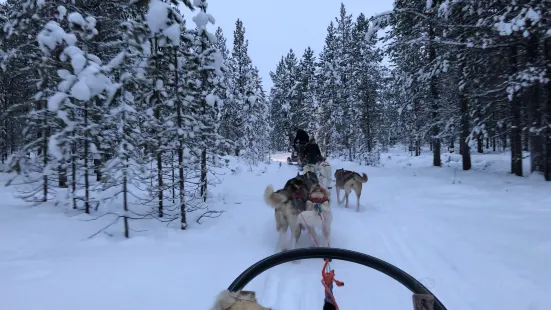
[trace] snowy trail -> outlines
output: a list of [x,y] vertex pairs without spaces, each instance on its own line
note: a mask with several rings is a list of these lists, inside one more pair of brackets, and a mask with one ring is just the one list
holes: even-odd
[[[9,298],[0,298],[0,309],[145,309],[181,307],[208,310],[216,293],[228,286],[238,274],[257,261],[276,252],[277,239],[272,209],[262,202],[262,193],[268,183],[278,188],[297,173],[296,167],[273,162],[263,174],[260,168],[250,173],[245,166],[238,175],[229,175],[223,183],[216,186],[213,199],[219,200],[219,208],[228,211],[218,219],[207,220],[184,233],[167,228],[151,229],[124,242],[104,237],[85,240],[102,225],[95,222],[81,222],[85,215],[68,217],[55,208],[42,207],[41,211],[24,207],[20,201],[13,199],[7,189],[0,188],[0,194],[9,207],[0,208],[0,292]],[[411,167],[393,158],[382,168],[359,167],[355,164],[332,161],[333,171],[340,167],[367,173],[369,178],[361,197],[361,212],[355,212],[355,195],[351,196],[349,209],[337,204],[333,188],[333,246],[359,251],[384,259],[412,275],[433,291],[448,309],[544,310],[551,306],[547,292],[551,291],[549,262],[551,258],[550,225],[551,218],[549,184],[483,172],[455,173],[449,168]],[[323,291],[320,281],[321,260],[304,260],[297,264],[285,264],[267,271],[252,281],[246,288],[255,291],[263,306],[286,310],[322,309]],[[411,293],[393,280],[373,270],[346,262],[334,261],[337,278],[345,282],[345,287],[335,289],[335,295],[342,309],[411,309]],[[307,233],[302,233],[298,246],[312,246],[312,241]],[[287,154],[279,154],[275,160],[286,161]],[[131,222],[136,231],[146,224]],[[27,298],[29,291],[35,292],[32,299]]]

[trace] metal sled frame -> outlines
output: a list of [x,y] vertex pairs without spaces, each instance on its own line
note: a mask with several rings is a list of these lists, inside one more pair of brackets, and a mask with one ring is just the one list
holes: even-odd
[[358,252],[336,248],[319,247],[315,248],[307,248],[291,250],[275,254],[257,262],[238,276],[228,288],[229,292],[236,292],[241,290],[253,279],[265,271],[281,264],[302,259],[321,259],[325,258],[341,260],[356,263],[376,270],[394,279],[410,290],[413,294],[413,298],[414,310],[447,310],[434,294],[418,281],[407,273],[393,265],[375,257]]

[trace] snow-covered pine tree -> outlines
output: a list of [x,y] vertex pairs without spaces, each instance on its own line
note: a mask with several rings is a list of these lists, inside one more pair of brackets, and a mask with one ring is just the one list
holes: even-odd
[[[22,116],[27,123],[24,134],[28,143],[18,152],[13,155],[10,169],[24,173],[26,185],[31,188],[26,198],[31,198],[38,193],[38,188],[30,184],[37,182],[36,175],[40,173],[42,197],[39,201],[46,201],[48,192],[52,190],[50,179],[55,175],[60,187],[67,187],[67,165],[77,158],[66,154],[73,153],[74,147],[69,147],[73,142],[48,140],[55,137],[68,137],[59,131],[74,131],[78,128],[87,128],[79,135],[83,150],[78,157],[87,165],[95,148],[87,142],[91,138],[89,129],[94,127],[93,123],[86,124],[90,119],[87,113],[94,110],[93,102],[104,90],[103,76],[97,73],[99,58],[82,50],[78,46],[86,46],[85,42],[97,34],[95,17],[89,16],[85,18],[79,13],[75,12],[67,14],[69,10],[79,10],[71,3],[41,3],[22,2],[15,6],[12,12],[12,18],[5,28],[10,36],[19,36],[22,32],[43,27],[37,35],[38,47],[43,57],[33,54],[27,59],[33,64],[40,82],[36,84],[39,91],[34,97],[34,106],[21,106],[22,110],[31,111]],[[82,110],[74,113],[75,119],[63,119],[67,114],[61,113],[57,115],[48,108],[56,109],[56,104],[65,102],[62,93],[69,93],[70,97],[85,105]],[[90,199],[88,178],[88,171],[84,169],[84,196],[86,213],[90,211]],[[29,13],[36,18],[28,19]],[[34,140],[35,134],[40,139]],[[60,150],[57,145],[64,145]],[[62,66],[68,66],[69,71]],[[77,117],[82,122],[76,121]]]
[[195,4],[200,10],[193,19],[196,25],[196,33],[194,43],[194,53],[192,61],[197,64],[196,77],[198,82],[196,104],[200,109],[198,114],[199,126],[199,135],[198,147],[200,151],[201,164],[200,189],[200,197],[204,203],[207,198],[207,175],[209,171],[207,157],[211,156],[216,164],[221,159],[219,158],[223,153],[225,144],[222,137],[218,133],[218,115],[222,106],[222,101],[218,94],[224,94],[226,90],[224,84],[225,78],[223,70],[224,62],[222,55],[215,45],[216,41],[216,36],[207,30],[208,23],[214,24],[215,21],[213,16],[207,13],[207,2],[204,0],[197,0]]
[[[156,215],[160,218],[165,217],[167,199],[165,192],[175,185],[165,181],[165,174],[171,174],[172,161],[171,146],[171,133],[177,130],[171,118],[170,110],[173,102],[171,97],[175,94],[170,89],[169,81],[173,78],[174,70],[173,51],[180,43],[183,19],[175,8],[160,0],[149,1],[145,15],[145,21],[150,33],[148,37],[150,49],[146,59],[146,69],[144,73],[145,84],[142,92],[136,95],[139,105],[146,108],[147,120],[143,123],[147,133],[146,148],[147,159],[155,162],[151,164],[151,182],[148,190],[152,200],[156,206]],[[168,160],[169,164],[165,165]]]
[[[409,139],[410,148],[414,150],[416,156],[420,156],[422,143],[428,130],[425,125],[431,124],[430,117],[427,113],[426,105],[429,89],[427,83],[419,79],[418,73],[428,62],[426,54],[421,54],[424,49],[425,40],[418,40],[425,30],[425,20],[422,16],[427,3],[421,1],[400,1],[395,2],[395,12],[389,17],[383,19],[391,29],[385,39],[388,43],[387,52],[391,60],[395,65],[393,76],[395,78],[394,85],[395,89],[400,92],[398,96],[404,101],[401,110],[401,115],[405,122],[411,124]],[[376,33],[377,28],[373,27],[368,33],[368,36]]]
[[[144,218],[137,212],[132,212],[130,205],[141,205],[142,198],[147,186],[147,180],[144,174],[146,164],[143,152],[143,140],[145,132],[141,131],[141,124],[144,119],[143,110],[137,103],[135,93],[139,93],[143,80],[139,78],[142,74],[140,66],[141,60],[149,35],[148,30],[143,20],[139,18],[125,21],[121,23],[120,28],[121,37],[120,52],[102,69],[113,76],[115,82],[109,90],[110,95],[104,105],[110,110],[105,115],[102,122],[103,142],[102,148],[111,150],[109,159],[102,168],[102,203],[107,203],[107,212],[118,215],[115,221],[122,217],[124,228],[124,236],[128,239],[130,235],[129,220],[133,218]],[[122,212],[112,206],[119,204],[112,200],[118,200],[122,195]]]
[[[232,130],[231,125],[233,121],[230,117],[232,98],[232,91],[231,93],[232,85],[232,79],[230,63],[230,52],[227,46],[227,42],[223,32],[222,28],[218,27],[215,34],[216,40],[215,46],[222,58],[223,62],[223,66],[221,69],[223,73],[223,76],[219,78],[220,87],[217,88],[216,94],[220,99],[223,104],[219,116],[220,121],[219,130],[219,134],[226,139],[226,143],[220,146],[225,152],[229,153],[235,147],[232,147],[233,141],[229,140]],[[231,146],[229,148],[226,144]]]
[[284,58],[282,57],[276,68],[275,72],[271,71],[270,75],[273,85],[270,90],[269,99],[270,104],[269,107],[269,121],[271,129],[270,139],[272,150],[279,151],[287,151],[294,137],[294,133],[291,132],[292,127],[288,115],[288,109],[285,103],[285,90],[284,86],[285,82],[285,78],[284,74],[285,68]]
[[[28,96],[15,101],[10,107],[11,112],[17,111],[15,115],[20,123],[26,125],[22,128],[20,147],[10,157],[8,161],[8,171],[18,172],[14,179],[8,180],[8,185],[21,185],[21,198],[36,203],[45,202],[53,198],[54,189],[52,185],[56,180],[54,172],[58,167],[51,163],[51,155],[48,149],[48,140],[52,132],[50,128],[58,128],[58,123],[54,114],[47,109],[47,98],[55,92],[57,82],[55,74],[56,64],[56,53],[60,52],[56,45],[57,39],[52,40],[49,48],[40,49],[35,43],[39,32],[45,33],[50,29],[56,29],[61,26],[52,21],[45,26],[43,20],[49,20],[58,12],[51,3],[36,3],[30,0],[17,3],[8,2],[9,16],[8,20],[3,26],[3,32],[11,46],[2,46],[10,49],[4,52],[2,67],[6,74],[20,66],[24,68],[28,66],[31,70],[23,70],[27,81],[31,76],[36,81],[35,85],[29,85],[25,88],[15,86],[18,91],[26,91],[34,95],[30,101]],[[18,56],[25,55],[25,61],[21,62]],[[15,73],[14,78],[20,76]]]
[[[4,36],[2,26],[7,21],[8,15],[8,7],[6,3],[0,3],[0,79],[0,156],[0,164],[4,164],[8,157],[8,154],[12,153],[11,149],[14,143],[10,140],[14,126],[13,121],[8,117],[9,101],[8,103],[9,89],[9,81],[5,66],[5,60],[7,57],[7,51],[9,47],[8,39]],[[0,171],[3,171],[3,166]]]
[[247,152],[247,157],[251,163],[256,164],[260,163],[263,160],[268,160],[269,156],[269,138],[271,134],[271,128],[269,122],[269,105],[266,98],[258,68],[254,67],[251,71],[251,83],[252,94],[249,98],[250,109],[249,110],[249,119],[248,124],[251,124],[247,129],[250,141],[252,141],[251,146]]
[[[248,110],[257,101],[250,96],[254,96],[254,92],[255,82],[251,79],[253,78],[252,69],[253,71],[252,62],[248,54],[248,41],[245,37],[245,28],[241,20],[236,20],[236,27],[234,33],[234,39],[232,52],[230,60],[231,84],[231,100],[226,103],[228,109],[226,111],[227,115],[226,119],[232,119],[232,132],[228,138],[236,143],[235,155],[239,156],[241,150],[251,147],[254,142],[254,138],[250,135],[246,135],[246,127],[251,125],[246,123],[251,120],[247,118],[253,117]],[[248,101],[252,98],[252,102]]]
[[308,117],[307,112],[302,104],[301,99],[297,88],[299,84],[299,75],[298,60],[294,52],[291,48],[284,59],[285,70],[284,73],[284,94],[285,106],[288,107],[288,114],[287,116],[290,122],[291,128],[296,126],[297,127],[306,129],[308,124],[307,121]]
[[[103,100],[110,87],[111,82],[109,78],[101,72],[101,61],[97,56],[85,51],[86,41],[92,38],[97,32],[95,18],[90,16],[84,17],[79,12],[70,12],[61,6],[57,9],[68,13],[66,16],[68,23],[69,32],[65,33],[62,28],[45,29],[39,36],[43,43],[42,47],[46,50],[52,47],[47,45],[51,40],[51,36],[63,35],[63,41],[67,44],[59,56],[61,62],[61,69],[56,72],[61,80],[57,88],[57,92],[48,98],[48,109],[56,113],[60,121],[57,132],[50,137],[49,149],[59,164],[60,176],[67,178],[68,167],[71,166],[71,195],[73,208],[77,208],[76,201],[82,199],[85,212],[89,214],[93,199],[91,192],[92,186],[90,178],[90,170],[93,158],[99,157],[97,140],[94,136],[99,130],[100,124],[96,123],[92,117],[95,111],[98,115],[96,101]],[[76,160],[82,160],[82,174],[78,171],[80,167]],[[82,190],[85,194],[81,197],[76,196],[78,190]],[[59,25],[50,22],[49,27],[56,27]],[[79,175],[83,178],[81,182]],[[82,50],[78,45],[83,46]]]
[[353,160],[354,146],[357,131],[355,130],[358,114],[352,102],[353,89],[352,76],[352,31],[353,23],[352,16],[347,13],[344,4],[341,4],[339,17],[335,18],[336,25],[335,34],[335,43],[337,52],[336,63],[337,67],[335,68],[339,74],[340,80],[336,101],[334,106],[333,121],[335,125],[333,144],[339,151],[338,155],[348,158],[348,160]]
[[236,27],[233,33],[234,38],[234,42],[231,54],[229,58],[228,65],[230,79],[229,98],[225,101],[223,118],[225,138],[235,143],[233,152],[237,157],[242,146],[241,138],[243,135],[243,113],[240,99],[242,84],[241,71],[251,63],[246,53],[248,44],[244,37],[245,31],[242,22],[238,19],[236,22]]
[[[381,151],[388,152],[388,148],[402,141],[400,139],[405,136],[408,131],[406,127],[401,125],[400,114],[401,101],[395,95],[392,82],[393,80],[391,70],[383,67],[381,73],[380,89],[378,93],[379,106],[383,109],[380,113],[380,121],[378,125],[377,135],[378,139],[381,144]],[[407,145],[407,140],[403,140],[403,145]]]
[[362,13],[357,18],[352,31],[351,63],[352,69],[351,84],[353,84],[353,91],[350,97],[351,104],[350,108],[358,112],[357,121],[353,124],[362,133],[357,135],[357,160],[368,165],[377,165],[379,162],[379,146],[374,142],[377,140],[381,141],[383,138],[379,131],[382,121],[382,117],[383,107],[380,101],[379,94],[381,88],[382,76],[382,69],[380,65],[382,58],[380,51],[375,47],[376,40],[372,38],[366,38],[368,27],[368,21]]
[[297,101],[300,108],[299,112],[301,116],[299,120],[305,124],[303,128],[314,136],[318,133],[322,123],[318,109],[318,104],[315,93],[316,89],[315,81],[316,65],[316,58],[313,50],[309,47],[307,47],[302,56],[298,64],[297,71],[297,83],[295,89],[297,96]]
[[317,75],[317,94],[320,105],[322,123],[323,125],[317,134],[318,138],[318,142],[323,153],[327,156],[338,148],[333,143],[332,137],[336,127],[334,122],[341,78],[338,70],[338,49],[336,37],[336,30],[333,22],[331,22],[328,27],[323,49],[319,56],[319,65]]

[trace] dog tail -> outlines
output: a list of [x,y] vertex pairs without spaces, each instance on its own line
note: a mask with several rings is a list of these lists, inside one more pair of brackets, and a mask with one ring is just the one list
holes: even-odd
[[358,173],[355,177],[356,180],[362,183],[366,183],[368,180],[368,175],[367,177],[366,173],[362,173],[362,175],[361,177]]
[[274,190],[273,186],[271,184],[266,187],[264,194],[264,199],[265,203],[269,205],[274,208],[275,208],[286,200],[286,197],[278,193],[275,193]]

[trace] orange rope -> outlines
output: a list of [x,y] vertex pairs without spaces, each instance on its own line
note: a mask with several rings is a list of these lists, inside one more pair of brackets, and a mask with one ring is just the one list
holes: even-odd
[[[339,310],[339,307],[333,294],[330,288],[331,283],[335,283],[338,287],[342,287],[344,284],[344,282],[335,279],[335,271],[333,270],[326,272],[329,268],[328,269],[329,260],[325,258],[325,262],[322,269],[322,280],[321,282],[324,287],[325,292],[329,295],[334,305],[336,310]],[[310,227],[306,227],[313,240],[316,246],[319,247],[319,245],[314,235],[311,231]],[[325,225],[323,218],[320,213],[320,218]],[[304,221],[305,220],[302,214],[301,215]]]
[[334,282],[338,287],[343,287],[344,283],[335,279],[335,274],[334,270],[327,272],[326,271],[329,261],[327,258],[324,265],[322,269],[322,283],[324,287],[325,291],[330,297],[336,310],[339,310],[339,307],[333,294],[330,288],[329,288],[332,283]]

